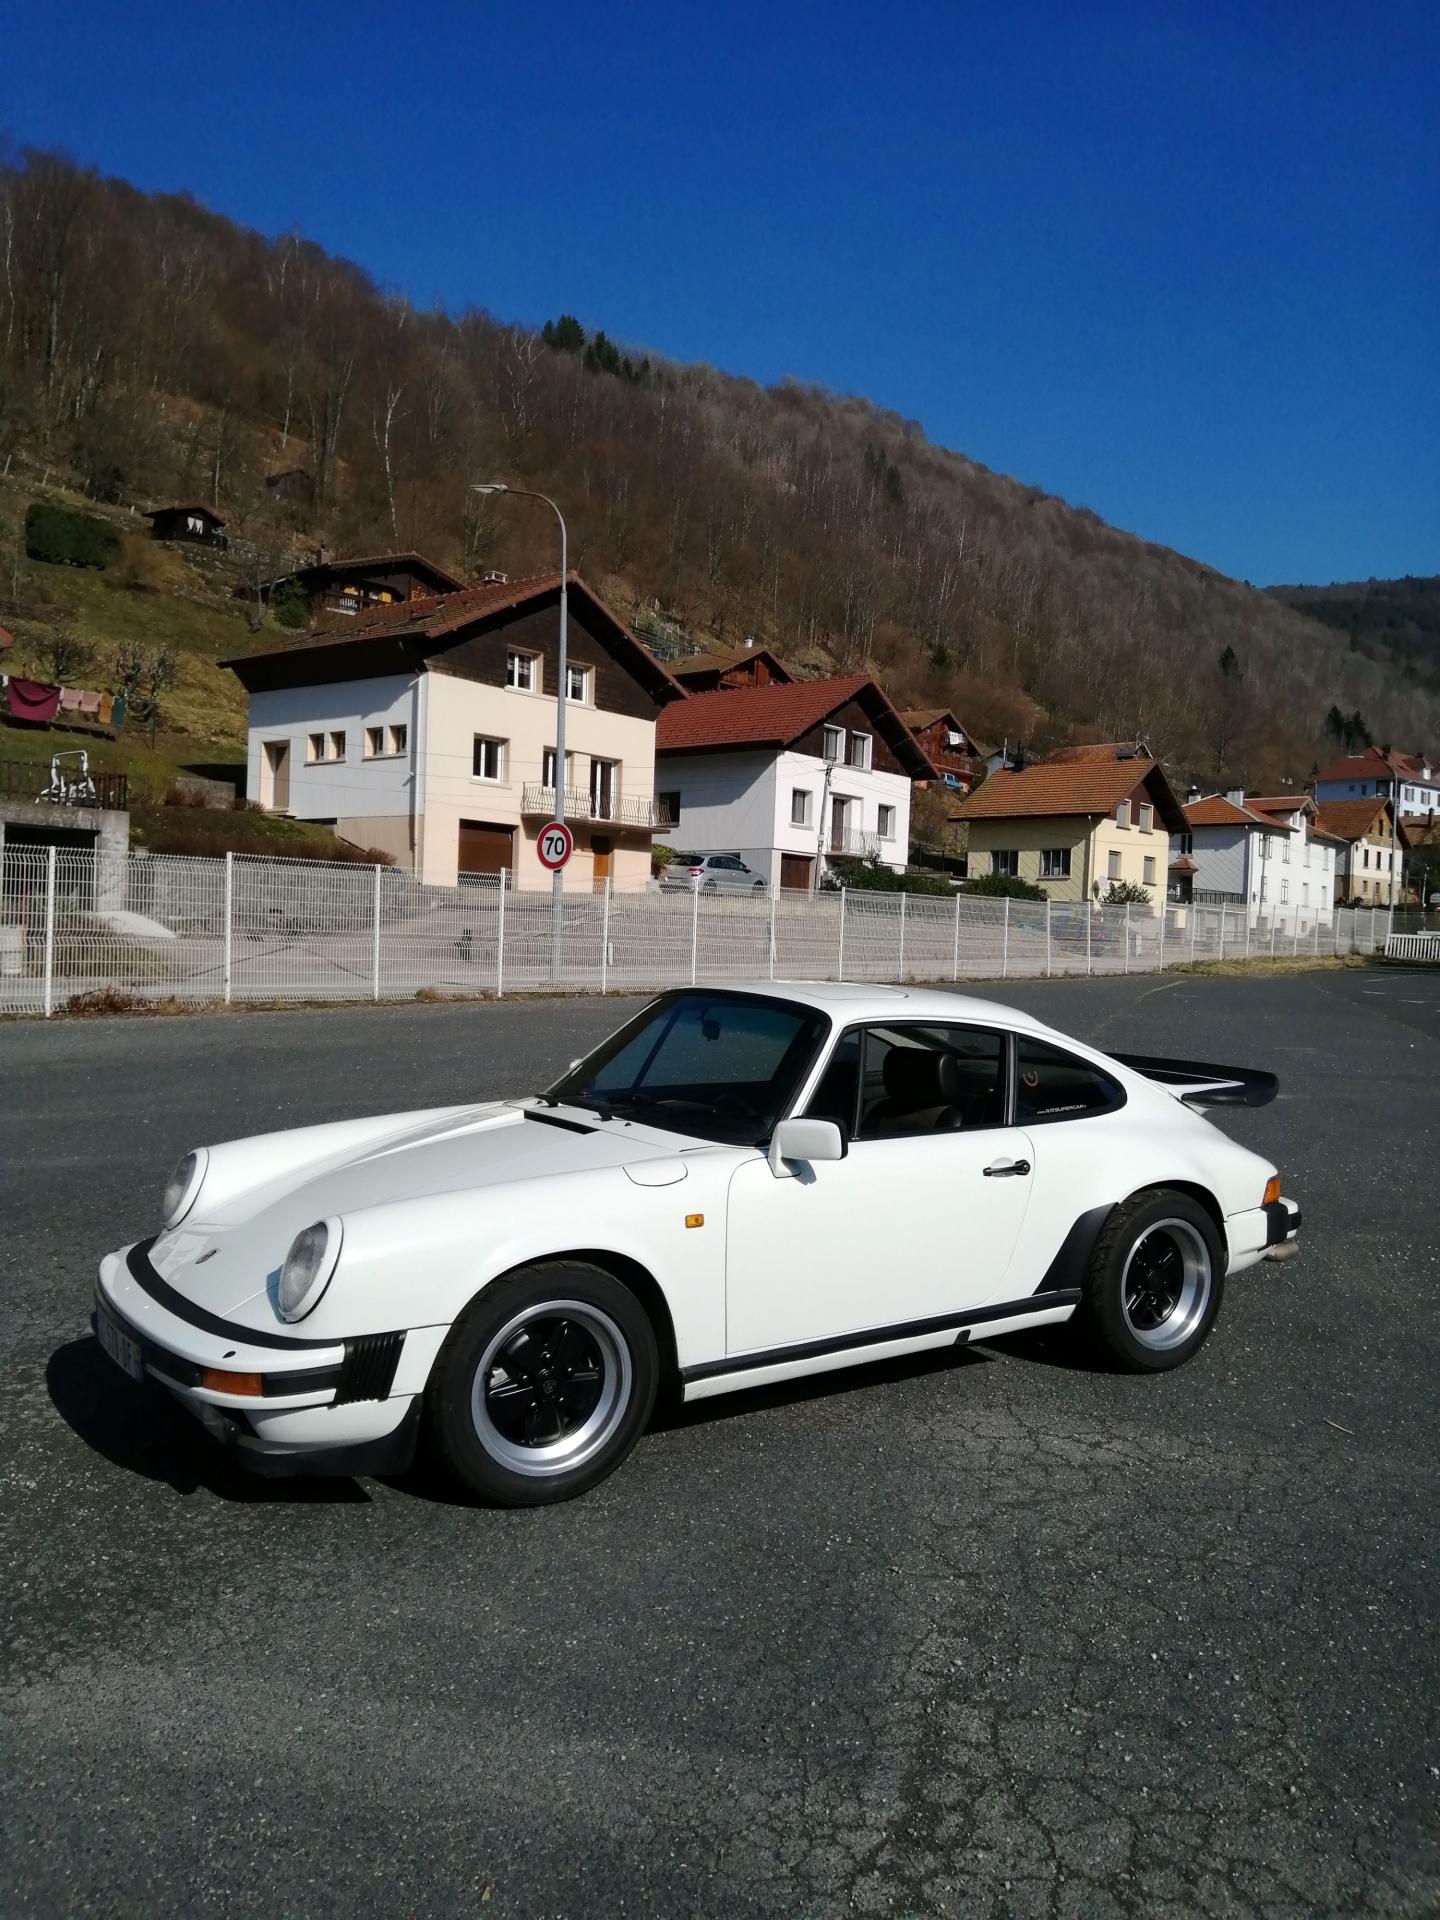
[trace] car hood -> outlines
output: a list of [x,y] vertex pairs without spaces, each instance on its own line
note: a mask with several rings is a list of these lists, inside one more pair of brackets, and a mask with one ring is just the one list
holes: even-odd
[[278,1283],[278,1269],[296,1235],[314,1221],[395,1202],[673,1158],[683,1149],[701,1144],[637,1123],[603,1122],[587,1111],[525,1102],[498,1103],[276,1134],[216,1148],[193,1216],[158,1237],[150,1247],[150,1263],[180,1293],[224,1314]]

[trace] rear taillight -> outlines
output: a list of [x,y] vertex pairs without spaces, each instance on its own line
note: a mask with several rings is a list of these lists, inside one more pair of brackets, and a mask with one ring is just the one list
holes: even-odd
[[698,877],[703,874],[704,869],[700,867],[693,867],[688,869],[689,877]]

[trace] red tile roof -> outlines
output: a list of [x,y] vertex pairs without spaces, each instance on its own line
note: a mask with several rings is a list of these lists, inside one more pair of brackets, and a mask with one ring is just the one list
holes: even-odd
[[1275,832],[1291,832],[1290,828],[1268,817],[1249,811],[1249,802],[1242,808],[1224,796],[1215,794],[1186,805],[1183,810],[1187,827],[1241,826]]
[[693,678],[702,678],[712,673],[723,673],[743,664],[761,659],[768,663],[772,671],[783,678],[781,683],[790,683],[792,676],[785,664],[769,646],[754,646],[726,651],[697,653],[670,664],[672,676],[683,682]]
[[1246,795],[1245,805],[1250,811],[1268,814],[1273,813],[1290,813],[1307,810],[1314,811],[1315,803],[1312,796],[1306,793],[1265,796]]
[[1345,757],[1320,770],[1316,778],[1323,782],[1372,778],[1392,772],[1412,779],[1421,775],[1426,764],[1430,766],[1432,780],[1436,775],[1437,762],[1425,755],[1414,755],[1391,749],[1388,758],[1380,747],[1372,745],[1359,754]]
[[1370,797],[1323,802],[1319,807],[1317,824],[1322,831],[1348,843],[1352,843],[1367,836],[1379,816],[1388,812],[1389,802],[1384,798]]
[[657,724],[656,747],[658,754],[752,745],[786,748],[851,701],[859,701],[911,778],[934,779],[939,776],[878,684],[864,674],[787,684],[696,693],[663,709]]
[[1090,817],[1110,813],[1142,783],[1155,778],[1154,796],[1168,831],[1182,831],[1185,819],[1158,761],[1122,746],[1127,758],[1118,759],[1116,745],[1067,748],[1020,771],[998,769],[949,816],[955,821],[1018,817]]

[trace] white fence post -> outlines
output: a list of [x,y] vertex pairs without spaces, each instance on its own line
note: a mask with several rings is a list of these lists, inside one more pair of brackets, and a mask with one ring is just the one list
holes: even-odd
[[[1251,942],[1252,916],[1248,904],[1245,909],[1245,958],[1248,962],[1250,956]],[[1272,954],[1273,952],[1273,929],[1274,923],[1272,910],[1271,918],[1272,930]]]
[[1292,959],[1298,951],[1298,931],[1299,913],[1297,906],[1292,925]]
[[775,977],[776,965],[776,919],[779,887],[771,886],[770,891],[769,945],[769,978],[773,981]]
[[1194,965],[1197,922],[1199,909],[1194,901],[1192,888],[1192,897],[1188,905],[1189,935],[1189,963]]
[[1131,903],[1127,900],[1125,905],[1124,938],[1125,949],[1123,970],[1128,976],[1130,955],[1131,935]]
[[225,855],[224,894],[223,965],[223,1004],[230,1005],[232,997],[233,937],[233,851],[227,851]]
[[[958,958],[960,927],[961,895],[957,893],[955,899],[955,907],[952,960],[952,982],[958,979]],[[1002,957],[1002,978],[1004,968]]]
[[837,981],[843,981],[845,949],[845,933],[847,889],[842,887],[840,891],[840,904],[838,946]]
[[505,917],[507,884],[507,870],[502,868],[499,877],[500,882],[497,921],[497,951],[496,998],[503,998],[503,972]]
[[1046,910],[1045,920],[1046,938],[1046,976],[1050,978],[1052,971],[1051,911],[1051,901],[1048,895],[1045,902]]
[[1372,905],[1370,929],[1370,946],[1369,951],[1373,955],[1376,950],[1375,934],[1377,915],[1377,909]]
[[1087,899],[1086,944],[1087,976],[1092,973],[1092,940],[1093,918],[1093,899]]
[[1159,969],[1163,970],[1165,963],[1165,940],[1167,909],[1163,902],[1159,915],[1158,952],[1157,965]]
[[377,863],[374,868],[373,928],[372,939],[372,999],[377,1002],[380,998],[381,916],[381,866]]
[[1219,942],[1219,958],[1223,961],[1225,953],[1225,924],[1226,908],[1223,901],[1220,907]]
[[[1271,928],[1270,945],[1270,956],[1273,960],[1275,956],[1276,918],[1272,907],[1270,924]],[[1247,958],[1249,957],[1247,942]]]
[[601,970],[601,992],[603,996],[607,991],[608,973],[609,924],[611,895],[611,880],[608,873],[605,878],[603,895]]
[[693,890],[692,903],[691,953],[690,982],[693,988],[697,979],[699,885]]
[[1008,941],[1010,921],[1010,898],[1007,894],[1004,900],[1003,930],[1002,937],[1002,979],[1006,978],[1008,973]]
[[43,966],[43,1013],[46,1018],[51,1016],[53,1009],[53,987],[57,849],[52,843],[47,850],[47,864],[44,959]]
[[905,951],[907,894],[902,892],[900,896],[899,946],[897,979],[905,979]]

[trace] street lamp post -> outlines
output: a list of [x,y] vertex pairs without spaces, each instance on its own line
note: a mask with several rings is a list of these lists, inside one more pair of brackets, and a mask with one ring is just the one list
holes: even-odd
[[[539,491],[510,487],[505,482],[473,483],[470,491],[483,496],[504,494],[538,500],[550,507],[559,523],[560,539],[559,636],[556,700],[556,729],[554,791],[555,795],[554,821],[564,825],[566,809],[566,714],[568,683],[568,537],[563,515],[553,499]],[[558,983],[562,977],[564,869],[556,869],[552,878],[551,980]]]

